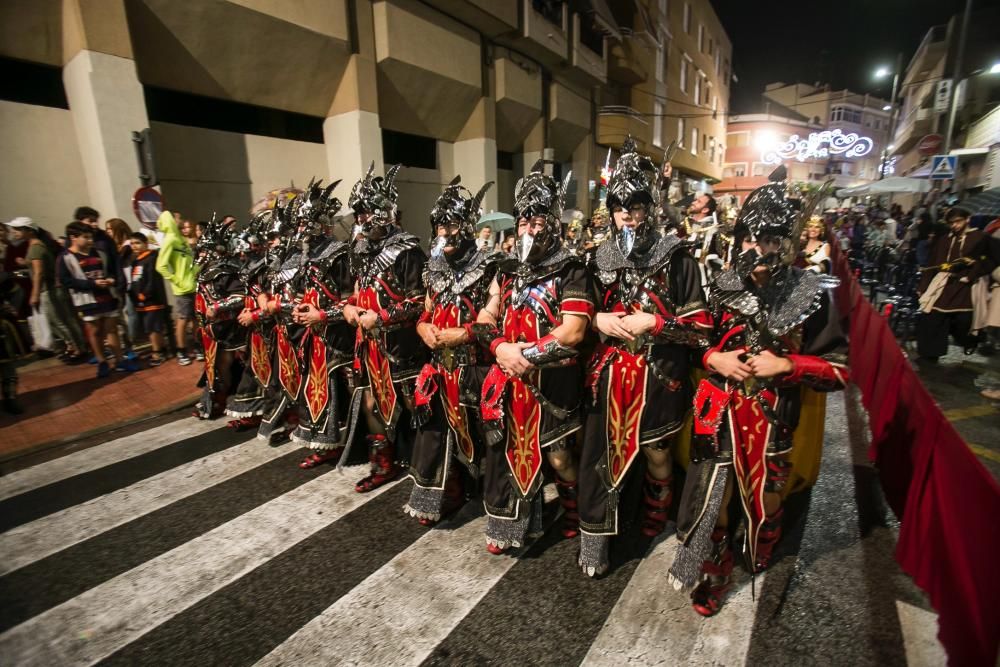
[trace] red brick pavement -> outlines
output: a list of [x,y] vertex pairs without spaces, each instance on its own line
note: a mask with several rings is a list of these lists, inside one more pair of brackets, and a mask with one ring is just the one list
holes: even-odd
[[165,361],[163,365],[131,373],[113,373],[108,378],[96,379],[96,366],[85,364],[67,367],[52,358],[22,367],[19,371],[18,399],[25,412],[16,417],[0,412],[0,461],[6,460],[116,428],[136,420],[170,412],[195,403],[199,392],[196,386],[203,366],[197,362],[183,368],[173,359]]

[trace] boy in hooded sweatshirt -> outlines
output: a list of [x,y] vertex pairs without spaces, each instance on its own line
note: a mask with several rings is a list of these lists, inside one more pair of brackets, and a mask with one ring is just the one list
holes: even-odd
[[156,227],[164,234],[156,262],[156,270],[171,286],[175,299],[174,309],[175,315],[175,333],[179,365],[189,365],[192,359],[187,355],[186,332],[189,323],[193,323],[195,315],[194,308],[194,299],[197,285],[196,280],[197,270],[191,248],[181,233],[175,219],[168,210],[160,215]]

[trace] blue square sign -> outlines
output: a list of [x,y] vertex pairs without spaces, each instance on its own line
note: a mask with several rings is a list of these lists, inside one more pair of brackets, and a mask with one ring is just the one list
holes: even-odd
[[954,179],[957,166],[957,156],[947,155],[935,155],[932,159],[930,175],[930,179]]

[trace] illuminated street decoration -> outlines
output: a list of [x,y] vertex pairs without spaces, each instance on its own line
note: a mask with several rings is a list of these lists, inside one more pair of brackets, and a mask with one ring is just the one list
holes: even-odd
[[795,159],[801,162],[838,155],[850,158],[862,157],[872,150],[874,143],[872,139],[853,133],[845,134],[839,129],[809,133],[808,138],[801,138],[796,134],[792,135],[787,142],[776,147],[768,147],[763,150],[761,156],[762,161],[767,164],[779,164],[786,159]]

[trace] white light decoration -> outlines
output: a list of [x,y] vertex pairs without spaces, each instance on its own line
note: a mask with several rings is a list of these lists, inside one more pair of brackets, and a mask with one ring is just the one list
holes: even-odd
[[764,163],[776,165],[781,163],[786,159],[794,159],[801,162],[814,159],[821,159],[836,155],[842,155],[847,158],[863,157],[872,150],[874,143],[872,139],[853,133],[845,134],[839,129],[810,133],[808,138],[801,138],[796,134],[791,136],[788,141],[772,149],[764,149],[761,154],[761,159]]
[[895,169],[898,158],[898,156],[892,156],[886,160],[884,165],[883,172],[884,175],[890,175],[895,174]]

